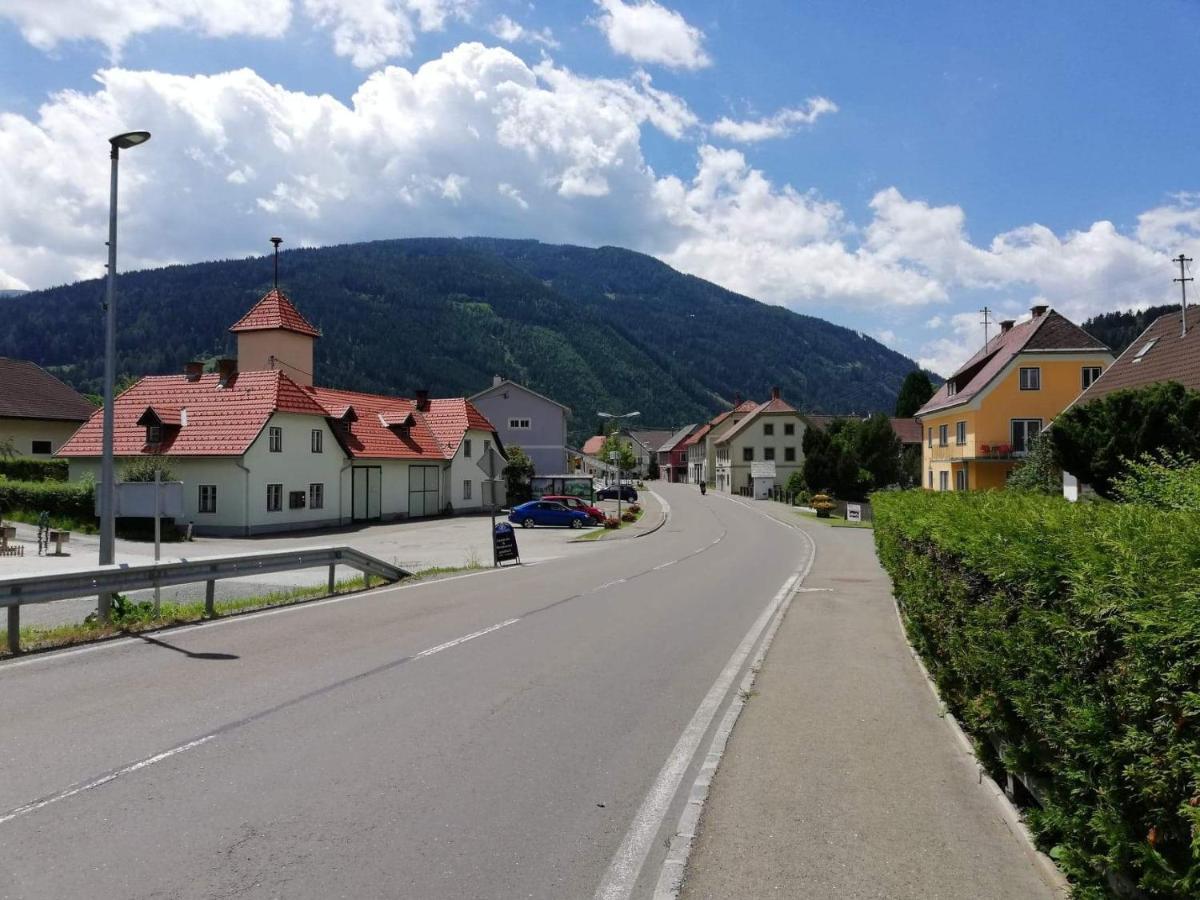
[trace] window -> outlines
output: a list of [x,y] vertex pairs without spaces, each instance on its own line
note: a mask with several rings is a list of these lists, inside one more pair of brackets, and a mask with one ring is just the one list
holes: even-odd
[[51,441],[47,440],[34,440],[32,443],[32,448],[31,452],[38,455],[45,454],[49,454],[52,452]]
[[763,425],[763,432],[764,436],[774,436],[774,423],[768,423]]
[[743,447],[743,461],[749,462],[754,460],[754,452],[753,447]]
[[968,488],[967,470],[962,467],[955,472],[955,491],[966,491]]
[[934,474],[932,470],[928,470],[928,486],[931,491],[934,486]]
[[202,484],[198,486],[198,512],[202,514],[215,514],[217,511],[217,486],[209,484]]
[[785,457],[785,461],[790,462],[794,462],[796,457],[795,456],[795,447],[787,447],[784,449]]
[[282,484],[267,484],[267,511],[280,511],[282,508]]
[[527,430],[531,427],[529,418],[509,418],[509,430]]
[[775,459],[775,448],[771,447],[765,447],[764,450],[764,460],[770,461]]
[[472,480],[466,479],[463,484],[463,500],[468,500],[472,499]]
[[943,424],[939,426],[939,446],[944,447],[948,446],[948,424]]
[[1149,341],[1140,348],[1136,354],[1132,362],[1135,363],[1140,362],[1141,360],[1157,342],[1157,337]]
[[957,391],[957,386],[955,381],[951,380],[946,382],[947,392],[947,397],[952,397],[956,395]]
[[956,422],[956,446],[965,446],[967,441],[966,435],[967,435],[966,427],[967,423],[964,421]]
[[1017,454],[1023,454],[1029,451],[1032,441],[1040,432],[1042,428],[1042,419],[1014,419],[1011,423],[1011,441],[1012,451]]
[[928,427],[928,447],[932,448],[934,444],[934,430],[932,426]]
[[162,427],[158,425],[147,426],[147,437],[146,439],[148,444],[157,444],[161,443],[162,437]]
[[308,492],[309,496],[309,507],[312,509],[323,509],[323,483],[310,483]]
[[469,439],[464,439],[464,458],[471,458],[472,454],[472,441]]
[[289,492],[289,509],[304,509],[306,504],[306,492],[302,490]]
[[1099,378],[1102,370],[1100,366],[1086,366],[1082,368],[1082,389],[1085,390]]
[[1021,390],[1040,390],[1040,367],[1023,367],[1019,369],[1020,387]]
[[319,429],[313,429],[311,433],[311,451],[314,453],[323,453],[323,431]]
[[793,436],[795,432],[795,427],[794,423],[784,423],[784,436]]
[[282,431],[281,427],[271,426],[269,429],[269,452],[277,453],[282,451]]
[[941,471],[939,474],[939,491],[949,491],[949,475],[948,471]]

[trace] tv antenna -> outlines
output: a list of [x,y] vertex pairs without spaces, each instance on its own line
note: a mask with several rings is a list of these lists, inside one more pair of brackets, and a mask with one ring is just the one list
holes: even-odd
[[991,322],[991,311],[988,306],[985,305],[980,311],[982,315],[982,322],[984,331],[985,343],[985,348],[988,346],[988,329]]
[[1192,277],[1186,277],[1186,271],[1190,271],[1190,267],[1187,266],[1193,259],[1185,257],[1182,252],[1173,262],[1178,262],[1180,269],[1180,277],[1172,280],[1181,284],[1182,303],[1181,304],[1182,336],[1186,336],[1187,328],[1187,309],[1186,284],[1194,280]]

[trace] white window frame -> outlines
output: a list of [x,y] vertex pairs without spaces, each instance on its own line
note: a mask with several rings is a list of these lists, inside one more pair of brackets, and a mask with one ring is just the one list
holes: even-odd
[[197,509],[199,514],[217,514],[217,485],[213,484],[200,484],[198,487],[198,504]]
[[966,446],[967,440],[967,424],[965,420],[956,422],[955,442],[956,446]]
[[311,452],[316,453],[323,453],[323,431],[320,429],[312,429],[311,436]]
[[149,425],[146,430],[147,435],[146,440],[147,444],[160,444],[162,440],[163,429],[161,425]]
[[1101,375],[1103,370],[1101,366],[1084,366],[1081,370],[1081,386],[1082,390],[1088,389]]
[[278,512],[282,511],[282,505],[283,487],[282,483],[267,483],[267,512]]
[[508,420],[509,430],[529,430],[531,427],[531,421],[529,418],[521,417],[513,417]]
[[469,479],[464,479],[463,486],[463,500],[472,500],[472,481]]
[[949,483],[949,474],[948,470],[941,470],[939,473],[939,491],[943,492],[947,492],[950,490]]
[[[1031,423],[1037,423],[1037,427],[1033,434],[1033,438],[1042,430],[1043,424],[1043,420],[1039,418],[1015,418],[1010,420],[1010,444],[1014,455],[1023,455],[1028,454],[1032,440],[1028,426]],[[1025,445],[1022,449],[1018,449],[1016,438],[1016,429],[1017,423],[1022,423],[1024,432]]]
[[323,501],[324,497],[324,483],[310,483],[308,489],[308,507],[311,509],[324,509]]
[[279,426],[269,426],[268,431],[268,446],[269,452],[276,453],[282,452],[282,428]]
[[1041,388],[1041,369],[1037,366],[1019,368],[1019,388],[1023,391],[1039,391]]
[[948,424],[942,424],[938,426],[938,447],[946,447],[949,445],[948,440]]

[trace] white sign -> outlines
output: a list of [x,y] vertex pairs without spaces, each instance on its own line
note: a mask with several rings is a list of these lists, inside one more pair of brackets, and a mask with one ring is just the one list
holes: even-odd
[[[118,482],[116,486],[114,517],[130,517],[153,518],[155,506],[155,490],[156,486],[154,482]],[[184,512],[183,482],[162,482],[158,485],[159,491],[159,515],[166,518],[183,518]],[[99,490],[95,496],[96,515],[99,516]]]
[[852,504],[848,503],[846,506],[846,520],[849,522],[861,522],[862,518],[862,510],[860,504]]
[[497,452],[495,448],[489,446],[486,451],[478,461],[477,465],[480,470],[486,475],[489,480],[497,479],[507,466],[505,459]]
[[761,461],[751,462],[751,476],[756,479],[761,478],[775,479],[776,475],[775,461],[771,460],[769,461]]

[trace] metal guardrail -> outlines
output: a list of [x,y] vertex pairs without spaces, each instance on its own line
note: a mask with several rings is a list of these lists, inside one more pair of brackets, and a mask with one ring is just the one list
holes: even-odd
[[328,566],[328,591],[334,593],[336,567],[340,564],[393,583],[413,573],[348,546],[324,546],[282,551],[268,551],[230,556],[217,556],[166,562],[108,565],[57,572],[0,578],[0,606],[8,609],[7,639],[10,652],[19,652],[20,608],[25,605],[86,596],[202,582],[206,582],[205,615],[210,619],[214,614],[216,580]]

